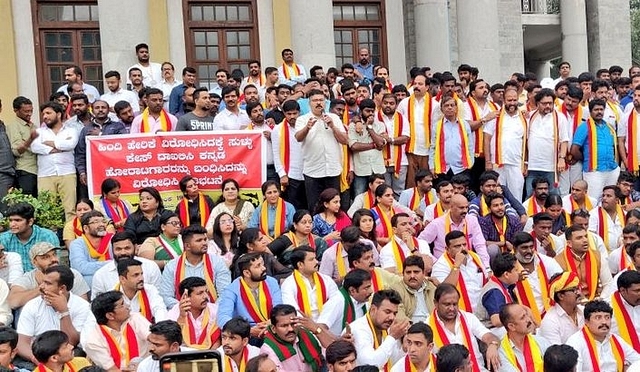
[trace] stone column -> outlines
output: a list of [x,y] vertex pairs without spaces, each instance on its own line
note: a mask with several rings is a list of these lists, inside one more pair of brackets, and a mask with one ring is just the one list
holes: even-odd
[[[291,48],[294,52],[294,56],[295,60],[305,66],[308,75],[309,70],[313,65],[332,66],[336,65],[336,58],[334,42],[333,11],[332,1],[302,1],[296,0],[289,3],[291,23],[291,34],[292,44]],[[279,55],[278,64],[282,63]]]
[[589,63],[589,54],[587,40],[587,29],[586,6],[585,0],[560,0],[560,8],[562,51],[562,60],[570,63],[572,68],[572,75],[576,76],[581,72],[588,71]]
[[273,19],[273,0],[262,0],[257,3],[258,30],[259,34],[259,42],[260,58],[262,65],[262,69],[269,66],[276,66],[276,61],[281,60],[274,55],[275,45],[275,36]]
[[432,71],[444,71],[452,69],[451,62],[449,24],[449,12],[447,0],[414,0],[414,10],[416,45],[416,57],[418,65],[431,67]]
[[601,68],[608,68],[612,65],[618,65],[626,67],[631,65],[631,53],[630,6],[628,0],[586,0],[586,6],[587,31],[589,50],[589,71],[596,71]]

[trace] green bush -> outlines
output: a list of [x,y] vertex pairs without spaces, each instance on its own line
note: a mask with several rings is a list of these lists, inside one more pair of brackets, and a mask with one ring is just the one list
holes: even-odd
[[[6,206],[10,206],[20,202],[25,202],[32,205],[35,210],[35,224],[41,227],[56,230],[64,227],[64,209],[62,205],[60,197],[56,194],[45,191],[38,193],[38,198],[34,198],[32,195],[24,194],[18,189],[13,189],[1,200]],[[1,226],[8,227],[8,220],[5,216],[0,222]]]

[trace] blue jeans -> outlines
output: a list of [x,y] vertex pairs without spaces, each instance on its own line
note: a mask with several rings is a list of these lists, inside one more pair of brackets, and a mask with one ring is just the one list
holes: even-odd
[[555,184],[555,173],[553,172],[537,171],[533,171],[529,170],[525,180],[526,194],[524,200],[525,200],[531,196],[533,192],[532,181],[537,178],[544,178],[548,180],[549,186],[549,194],[555,193],[558,194],[560,193]]
[[357,196],[358,195],[365,192],[368,188],[368,184],[369,176],[355,176],[352,185],[351,183],[351,188],[353,191],[353,195]]

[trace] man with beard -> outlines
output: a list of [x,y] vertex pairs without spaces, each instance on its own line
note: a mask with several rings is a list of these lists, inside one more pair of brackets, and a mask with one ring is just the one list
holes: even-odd
[[596,198],[605,185],[614,185],[617,181],[620,171],[617,161],[616,146],[615,147],[616,135],[614,129],[602,119],[606,105],[605,100],[594,99],[589,104],[590,118],[578,127],[574,135],[571,151],[573,158],[583,161],[583,178],[589,185],[589,195]]
[[129,102],[134,109],[134,111],[139,111],[139,107],[137,94],[128,90],[122,89],[120,85],[121,81],[121,77],[119,71],[109,71],[104,76],[108,91],[100,97],[103,100],[111,107],[117,102],[123,100]]
[[529,198],[523,202],[523,206],[525,207],[527,212],[527,216],[531,217],[539,213],[544,212],[545,209],[544,206],[549,194],[550,185],[548,179],[543,177],[538,177],[531,180],[531,188],[533,191],[533,193],[530,198]]
[[39,287],[40,295],[28,301],[22,309],[17,326],[17,331],[19,335],[18,344],[18,355],[27,360],[37,364],[31,350],[31,344],[34,337],[50,330],[61,330],[69,337],[69,343],[75,347],[80,343],[80,334],[84,327],[96,322],[91,312],[89,303],[72,293],[74,276],[70,269],[66,266],[56,265],[46,269]]
[[[634,269],[633,258],[633,254],[626,253],[631,250],[631,245],[640,240],[640,226],[633,224],[627,224],[622,231],[622,245],[609,253],[607,258],[608,264],[611,272],[614,276],[620,272],[630,269]],[[618,278],[614,277],[614,282]]]
[[278,182],[279,178],[274,165],[274,156],[271,136],[275,126],[273,119],[265,120],[264,110],[260,102],[257,101],[247,102],[246,108],[246,112],[250,119],[250,122],[246,129],[248,130],[261,131],[266,140],[266,158],[265,156],[266,164],[266,170],[267,180],[272,180]]
[[182,71],[182,75],[183,83],[173,88],[170,94],[169,101],[169,113],[176,115],[181,110],[182,106],[182,97],[187,87],[195,87],[197,76],[197,72],[195,68],[187,66]]
[[205,228],[199,225],[192,225],[183,229],[181,233],[184,249],[183,254],[167,263],[164,268],[159,289],[167,308],[170,308],[177,304],[183,291],[178,291],[178,284],[188,277],[198,277],[205,280],[209,298],[212,302],[216,301],[218,297],[231,282],[231,274],[227,266],[220,256],[208,253],[207,251],[208,243],[207,232]]
[[264,90],[266,83],[266,76],[262,73],[261,68],[261,64],[259,60],[252,60],[248,62],[249,74],[243,79],[240,88],[242,91],[248,85],[253,85],[260,90]]
[[64,74],[65,79],[68,83],[58,88],[57,92],[63,92],[66,94],[70,85],[75,84],[79,84],[83,93],[87,95],[89,102],[92,102],[100,97],[98,90],[93,86],[84,82],[83,77],[82,69],[78,66],[70,66],[65,69]]
[[543,366],[542,356],[550,345],[546,339],[534,334],[535,328],[535,324],[531,319],[529,311],[523,305],[511,303],[504,306],[501,310],[499,316],[501,322],[507,331],[507,333],[501,341],[500,356],[501,371],[516,372],[538,372],[542,370]]
[[176,291],[181,294],[180,299],[170,310],[168,314],[169,319],[177,321],[181,328],[184,340],[184,345],[191,348],[200,350],[217,349],[220,345],[221,331],[217,324],[217,316],[218,304],[210,301],[207,282],[202,278],[193,276],[195,277],[188,277],[181,281]]
[[533,225],[531,235],[534,239],[534,250],[549,257],[554,257],[564,249],[564,243],[561,238],[551,233],[553,225],[553,217],[547,213],[542,212],[532,216],[532,221]]
[[616,184],[619,188],[620,192],[618,196],[619,202],[625,212],[629,212],[629,211],[640,207],[640,192],[634,189],[634,186],[637,182],[637,177],[632,173],[628,171],[621,171]]
[[298,83],[304,82],[307,78],[306,70],[303,65],[294,62],[294,53],[290,48],[286,48],[282,50],[281,55],[283,59],[283,63],[278,69],[280,81],[287,85],[292,86]]
[[103,100],[96,100],[92,105],[92,111],[94,116],[90,124],[84,126],[80,132],[79,139],[74,151],[75,164],[79,178],[78,198],[88,198],[87,171],[87,161],[86,157],[87,145],[85,139],[88,136],[124,134],[128,133],[123,123],[112,121],[109,115],[109,103]]
[[[113,259],[101,262],[99,269],[95,270],[94,279],[91,285],[92,291],[92,299],[101,293],[111,290],[119,283],[119,276],[117,266],[120,261],[130,259],[134,259],[141,262],[144,283],[159,288],[161,276],[157,264],[153,261],[141,257],[135,256],[135,247],[133,239],[129,233],[125,232],[118,232],[110,238],[113,254]],[[98,262],[92,262],[93,265]]]
[[353,65],[359,76],[361,80],[366,78],[371,82],[374,78],[374,73],[373,71],[374,67],[371,61],[371,56],[367,48],[361,48],[358,54],[359,58],[358,63],[354,63]]
[[[496,171],[488,170],[479,175],[479,187],[480,195],[476,196],[470,203],[469,208],[469,214],[476,216],[479,218],[484,217],[490,214],[488,199],[489,194],[496,193],[500,194],[504,196],[504,201],[505,211],[507,215],[517,218],[520,222],[522,224],[526,223],[527,219],[524,209],[520,204],[519,197],[517,200],[506,186],[499,184],[499,175]],[[518,217],[519,213],[513,206],[517,206],[523,211],[522,216]]]
[[132,67],[128,72],[128,78],[127,89],[135,94],[138,94],[146,88],[148,88],[143,84],[143,79],[142,70],[136,67]]
[[[504,103],[504,97],[505,89],[504,85],[500,83],[495,83],[497,84],[492,85],[489,90],[490,92],[490,100],[499,107],[501,107]],[[517,97],[517,89],[516,91],[516,99]],[[515,88],[511,88],[514,89],[515,91]]]
[[71,113],[74,115],[64,122],[64,124],[73,128],[77,131],[78,135],[83,127],[92,123],[93,115],[90,111],[89,100],[85,94],[73,94],[69,100],[69,104],[71,107]]
[[257,87],[253,84],[249,84],[242,89],[243,93],[241,97],[241,104],[240,109],[245,109],[246,111],[246,106],[251,103],[257,103],[261,104],[262,100]]
[[422,257],[415,255],[407,257],[402,264],[401,270],[398,268],[399,275],[402,275],[402,280],[393,284],[390,288],[396,291],[402,300],[398,310],[397,316],[399,320],[407,319],[413,324],[426,321],[426,319],[433,309],[433,299],[435,288],[434,284],[426,276],[425,272],[430,272],[430,268],[425,269],[425,263]]
[[640,272],[634,270],[630,270],[623,273],[618,277],[617,282],[618,290],[608,299],[613,309],[613,314],[611,326],[611,332],[622,337],[627,343],[633,347],[636,352],[640,353],[640,324],[637,320],[640,313]]
[[382,95],[381,110],[377,112],[374,118],[374,123],[383,123],[388,138],[387,144],[383,149],[383,155],[386,167],[385,178],[387,184],[391,185],[394,190],[394,194],[398,197],[405,188],[408,162],[406,155],[406,144],[409,140],[410,131],[406,118],[396,111],[397,103],[394,95],[390,93],[386,93]]
[[550,300],[554,297],[548,293],[550,278],[557,274],[562,273],[562,269],[554,259],[543,254],[536,252],[534,245],[534,238],[529,234],[525,232],[519,232],[514,237],[512,241],[516,258],[518,262],[517,266],[520,268],[520,280],[516,284],[514,291],[518,299],[518,302],[530,309],[535,322],[539,324],[544,313],[551,305]]
[[610,286],[613,285],[611,273],[606,262],[603,262],[602,257],[598,251],[590,249],[587,232],[580,226],[569,226],[565,233],[567,244],[567,248],[560,254],[555,257],[556,261],[564,271],[573,272],[577,275],[580,281],[579,287],[581,296],[589,300],[599,297],[602,292],[607,293],[612,293]]
[[553,306],[549,307],[546,311],[545,315],[540,324],[539,335],[544,338],[552,344],[564,344],[570,336],[574,334],[580,330],[584,324],[584,317],[582,307],[578,306],[580,300],[579,279],[575,273],[571,272],[561,272],[552,277],[549,284],[548,299]]
[[60,197],[67,221],[76,217],[74,212],[76,197],[75,193],[76,181],[76,172],[74,164],[74,150],[78,142],[78,132],[69,125],[61,121],[63,110],[58,103],[49,102],[42,105],[41,110],[43,127],[37,129],[37,137],[31,145],[31,151],[37,155],[38,169],[38,192],[47,191]]
[[348,256],[349,268],[352,270],[361,269],[369,272],[371,276],[372,293],[374,293],[380,290],[390,288],[391,285],[401,280],[400,276],[394,274],[377,266],[376,267],[374,251],[377,253],[377,249],[370,242],[366,243],[360,242],[354,245],[348,252]]
[[371,275],[368,270],[354,269],[346,274],[342,286],[339,290],[340,295],[333,296],[328,300],[318,318],[317,322],[325,331],[330,331],[332,335],[337,336],[341,335],[349,323],[363,316],[367,313],[367,304],[372,293],[371,280]]
[[227,86],[222,89],[221,95],[225,104],[225,108],[216,115],[213,124],[214,130],[236,130],[245,129],[251,121],[251,120],[245,111],[239,109],[239,90],[235,87]]
[[222,98],[216,93],[210,93],[210,106],[209,115],[215,118],[216,115],[218,114],[220,105],[222,101]]
[[470,89],[469,86],[470,82],[473,80],[471,76],[472,67],[468,64],[460,64],[457,70],[459,80],[463,86],[465,91],[465,93],[469,93],[473,91],[473,89]]
[[[130,131],[131,134],[144,133],[169,132],[175,130],[177,123],[177,118],[163,109],[163,95],[162,91],[156,88],[148,88],[145,92],[147,106],[142,113],[134,118]],[[174,90],[178,88],[177,86]]]
[[136,117],[131,105],[125,101],[118,101],[114,106],[114,110],[119,120],[124,126],[127,134],[129,133],[134,119]]
[[355,364],[357,356],[357,352],[354,345],[349,341],[342,339],[332,342],[326,349],[325,354],[329,372],[350,372],[355,371]]
[[290,258],[291,263],[294,269],[293,275],[286,278],[281,285],[283,303],[289,304],[306,316],[316,321],[324,306],[330,297],[338,294],[338,287],[330,276],[325,275],[318,272],[318,263],[315,250],[307,246],[299,246],[291,253]]
[[342,121],[344,125],[348,125],[359,113],[359,108],[357,102],[357,91],[355,85],[346,82],[342,89],[342,98],[346,104],[344,112],[342,116]]
[[524,143],[527,132],[527,123],[525,118],[518,109],[517,93],[515,89],[510,88],[504,92],[504,106],[495,119],[488,122],[484,127],[484,140],[485,166],[487,170],[495,170],[499,175],[502,181],[516,197],[518,201],[522,200],[524,185],[523,169],[524,165]]
[[282,304],[274,307],[270,312],[270,324],[265,335],[265,341],[260,350],[268,356],[276,365],[276,369],[283,371],[295,371],[304,372],[321,371],[323,364],[322,348],[327,346],[336,339],[327,332],[323,332],[321,327],[306,317],[298,316],[294,307],[288,304]]
[[382,268],[393,273],[401,274],[405,258],[414,255],[421,257],[424,261],[426,272],[430,272],[434,259],[430,252],[430,248],[427,242],[415,237],[415,230],[412,224],[412,218],[409,214],[402,212],[394,214],[391,218],[390,224],[393,231],[388,243],[384,245],[380,252],[380,264]]
[[149,356],[140,362],[137,368],[137,372],[157,372],[159,369],[159,360],[166,354],[184,351],[188,351],[186,347],[181,347],[183,340],[182,332],[180,326],[177,322],[170,320],[164,320],[151,325],[149,329],[149,334],[147,337]]
[[292,89],[289,85],[281,84],[277,86],[275,93],[275,97],[277,101],[277,106],[271,109],[266,116],[267,119],[273,119],[276,124],[280,124],[285,118],[285,115],[283,109],[284,104],[292,93]]
[[194,90],[192,97],[193,97],[195,107],[192,111],[185,114],[178,119],[176,131],[210,131],[214,130],[214,119],[210,114],[211,103],[209,93],[206,87],[202,87]]
[[83,330],[81,337],[81,344],[88,358],[96,365],[110,372],[129,370],[134,363],[133,358],[145,358],[148,353],[147,339],[151,323],[140,314],[132,312],[126,303],[123,294],[115,289],[101,294],[92,300],[91,310],[96,319],[97,325],[87,324]]
[[[581,89],[574,85],[568,85],[567,92],[562,104],[558,109],[567,120],[567,130],[569,141],[571,142],[579,125],[589,117],[589,113],[580,104],[583,98],[583,93]],[[582,179],[582,172],[583,166],[582,161],[573,158],[568,150],[566,161],[568,169],[560,174],[560,189],[561,195],[565,195],[570,186],[577,181]],[[563,84],[568,84],[564,80]]]
[[566,344],[574,348],[579,355],[576,371],[581,372],[599,371],[604,372],[623,371],[631,364],[640,360],[640,355],[621,337],[611,332],[611,318],[613,314],[612,306],[601,300],[595,300],[587,303],[584,308],[585,326],[567,340]]
[[435,219],[442,216],[449,211],[451,204],[451,199],[454,193],[454,191],[452,183],[448,181],[442,181],[437,184],[435,188],[437,196],[437,201],[431,204],[427,205],[424,211],[424,217],[423,222],[425,226],[427,225]]
[[[63,332],[55,330],[51,330],[38,335],[34,340],[31,349],[34,356],[38,363],[35,369],[39,371],[65,371],[63,370],[76,371],[85,368],[91,368],[92,365],[90,361],[83,357],[74,357],[74,346],[69,343],[69,337]],[[11,363],[6,368],[11,371],[24,371],[24,369],[15,368]]]
[[505,198],[502,194],[494,193],[490,193],[487,197],[486,202],[491,212],[485,216],[478,218],[478,222],[481,228],[484,237],[489,250],[495,254],[499,252],[509,252],[513,251],[513,247],[512,242],[515,235],[523,229],[518,218],[506,213]]
[[355,178],[352,185],[353,192],[357,195],[363,192],[367,189],[367,181],[369,176],[373,174],[384,174],[386,171],[382,150],[387,143],[388,139],[385,126],[380,122],[374,120],[376,106],[373,100],[365,99],[360,102],[359,106],[360,116],[352,117],[349,124],[348,137],[349,135],[349,147],[353,154],[353,170],[355,174]]
[[603,239],[607,252],[611,252],[619,246],[618,242],[622,235],[622,231],[625,226],[625,216],[622,208],[618,201],[619,190],[618,186],[608,185],[603,188],[599,206],[590,211],[589,226],[589,230],[595,233]]
[[122,291],[124,302],[130,308],[132,312],[141,314],[151,323],[167,319],[167,312],[161,297],[156,287],[145,283],[143,273],[142,262],[138,260],[130,258],[126,258],[118,260],[117,267],[119,283],[115,286],[115,290]]
[[[59,265],[58,248],[49,242],[37,242],[29,251],[29,256],[35,268],[27,272],[13,282],[8,296],[7,301],[12,309],[18,309],[25,305],[28,301],[40,295],[39,286],[44,277],[44,271],[50,267]],[[71,270],[74,276],[74,282],[71,292],[85,300],[89,300],[88,294],[89,287],[84,280],[81,273],[74,269]]]
[[261,340],[268,326],[269,312],[272,307],[282,303],[282,296],[278,281],[272,277],[267,276],[263,258],[259,253],[250,253],[242,256],[238,259],[236,264],[242,275],[233,281],[222,294],[219,304],[218,313],[218,325],[224,328],[229,321],[236,317],[246,319],[251,327],[250,334],[251,339],[255,341]]
[[130,67],[128,71],[130,71],[134,68],[140,69],[144,85],[150,87],[158,87],[162,81],[162,73],[161,64],[152,62],[150,60],[149,46],[145,43],[141,43],[135,46],[138,63],[137,63]]
[[544,88],[534,97],[538,108],[531,117],[529,121],[527,140],[527,152],[525,156],[525,180],[526,196],[533,195],[531,180],[542,177],[547,179],[548,185],[552,185],[550,192],[557,192],[556,185],[557,175],[565,170],[566,166],[565,162],[568,151],[567,147],[570,139],[568,133],[568,124],[564,115],[560,115],[554,107],[555,95],[552,90]]
[[226,323],[222,329],[222,344],[217,350],[222,357],[222,372],[245,371],[248,360],[260,354],[259,348],[249,344],[250,332],[250,325],[243,317],[235,317]]

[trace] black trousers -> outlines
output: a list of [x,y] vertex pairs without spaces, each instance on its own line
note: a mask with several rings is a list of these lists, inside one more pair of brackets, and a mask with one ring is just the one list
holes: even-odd
[[315,208],[318,201],[320,193],[326,189],[333,188],[339,191],[340,189],[340,183],[339,176],[331,177],[315,178],[304,175],[305,181],[305,185],[307,200],[308,208],[312,213]]

